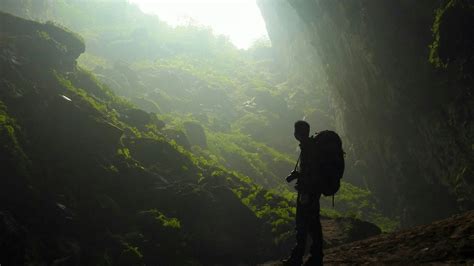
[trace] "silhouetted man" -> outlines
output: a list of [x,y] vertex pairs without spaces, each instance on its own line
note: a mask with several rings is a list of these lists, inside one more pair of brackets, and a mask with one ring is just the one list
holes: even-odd
[[311,257],[306,261],[305,265],[322,265],[323,256],[322,243],[322,231],[319,214],[320,210],[320,201],[321,192],[315,190],[311,184],[315,181],[310,179],[314,177],[311,172],[312,166],[315,162],[311,162],[311,140],[309,136],[310,126],[306,121],[297,121],[294,126],[294,136],[300,143],[299,169],[293,172],[286,180],[289,182],[297,177],[297,183],[295,187],[298,193],[296,211],[296,245],[293,249],[289,258],[284,260],[284,265],[301,265],[303,256],[305,251],[307,237],[308,233],[312,239],[312,245],[310,251]]

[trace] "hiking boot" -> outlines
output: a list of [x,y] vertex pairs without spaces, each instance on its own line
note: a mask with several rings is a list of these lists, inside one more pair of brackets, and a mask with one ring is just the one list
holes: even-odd
[[323,261],[321,257],[310,256],[303,265],[304,266],[321,266],[323,265]]

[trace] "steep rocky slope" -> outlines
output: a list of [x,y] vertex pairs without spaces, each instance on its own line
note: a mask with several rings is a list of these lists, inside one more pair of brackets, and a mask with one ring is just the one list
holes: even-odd
[[[459,265],[471,265],[474,261],[474,210],[461,215],[454,216],[448,219],[438,221],[428,225],[419,226],[398,232],[378,236],[329,249],[325,250],[325,265],[370,265],[393,264],[400,265],[404,264]],[[283,265],[278,262],[270,262],[262,265],[271,266]]]
[[[195,261],[212,264],[222,260],[241,261],[241,256],[256,258],[255,254],[264,254],[256,244],[261,240],[270,241],[270,229],[265,224],[231,189],[238,188],[243,197],[256,188],[251,183],[215,166],[208,165],[171,143],[156,129],[160,123],[155,116],[135,108],[128,102],[117,97],[101,84],[90,74],[76,66],[76,59],[85,48],[81,38],[66,30],[52,24],[41,24],[1,13],[0,65],[2,69],[0,99],[0,163],[1,261],[7,264],[65,264],[69,265],[181,263]],[[139,130],[147,124],[152,130]]]

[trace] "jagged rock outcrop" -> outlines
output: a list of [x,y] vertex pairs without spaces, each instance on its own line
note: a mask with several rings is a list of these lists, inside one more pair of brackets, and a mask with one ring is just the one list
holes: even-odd
[[[75,59],[85,51],[85,44],[80,36],[51,23],[41,24],[26,20],[19,20],[12,15],[8,14],[2,12],[2,24],[0,29],[0,33],[5,39],[6,43],[22,57],[16,60],[28,59],[42,66],[68,67],[75,64]],[[61,40],[59,43],[57,40]]]
[[[305,77],[314,87],[321,88],[334,99],[335,107],[333,113],[337,129],[341,134],[346,147],[348,165],[346,175],[348,180],[359,185],[366,185],[376,196],[384,213],[392,217],[398,216],[404,226],[426,222],[445,217],[453,213],[474,208],[472,190],[474,186],[473,151],[471,147],[473,136],[472,58],[472,49],[466,49],[472,42],[473,5],[468,1],[416,2],[371,0],[355,2],[323,0],[260,0],[259,4],[274,48],[278,55],[278,62],[285,73],[295,73]],[[436,69],[429,61],[429,53],[437,50],[439,44],[444,58],[450,58],[447,68]],[[440,29],[442,33],[432,37],[432,24],[434,30]],[[434,12],[438,7],[438,11],[435,22]]]

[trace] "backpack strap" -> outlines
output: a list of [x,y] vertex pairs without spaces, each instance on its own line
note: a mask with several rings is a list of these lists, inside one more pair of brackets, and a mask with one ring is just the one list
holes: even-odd
[[295,171],[296,171],[300,161],[301,156],[301,152],[300,154],[295,165],[294,170]]

